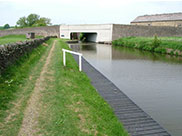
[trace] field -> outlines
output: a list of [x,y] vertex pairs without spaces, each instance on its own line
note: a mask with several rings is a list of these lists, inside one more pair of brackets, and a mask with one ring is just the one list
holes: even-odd
[[[8,30],[8,29],[4,29],[4,26],[0,26],[0,30]],[[15,27],[16,26],[11,26],[9,29],[14,29]]]
[[[24,41],[27,40],[25,35],[9,35],[1,37],[0,38],[0,45],[7,44],[7,43],[11,43],[20,41]],[[36,36],[36,38],[40,38],[42,36]]]
[[4,30],[5,29],[1,26],[0,25],[0,30]]
[[67,55],[67,67],[63,66],[61,49],[64,48],[68,49],[67,43],[59,39],[51,39],[45,43],[49,46],[44,46],[42,45],[35,49],[30,53],[24,56],[15,64],[9,67],[0,77],[0,130],[1,128],[0,135],[5,136],[28,135],[42,135],[59,136],[57,135],[69,136],[76,135],[81,136],[90,135],[88,136],[102,135],[115,136],[113,135],[122,136],[128,136],[122,125],[114,114],[111,108],[100,96],[91,84],[86,74],[78,71],[78,66],[71,55]]
[[113,45],[120,46],[124,46],[128,47],[135,48],[143,50],[155,52],[162,53],[166,53],[174,55],[182,55],[181,53],[182,49],[182,37],[123,37],[125,38],[121,38],[112,42]]

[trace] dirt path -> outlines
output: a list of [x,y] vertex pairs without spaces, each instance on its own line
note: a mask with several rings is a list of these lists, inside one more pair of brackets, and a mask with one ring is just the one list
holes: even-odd
[[37,128],[38,123],[37,118],[38,120],[39,114],[39,110],[41,105],[39,101],[41,97],[41,93],[45,88],[44,82],[43,82],[45,79],[45,74],[48,70],[48,65],[49,65],[51,60],[52,54],[55,48],[56,40],[55,40],[50,50],[47,59],[46,57],[46,62],[43,67],[39,78],[36,81],[34,89],[27,104],[27,106],[24,112],[24,116],[21,128],[20,129],[18,136],[29,136],[38,135],[37,133],[39,130],[38,126]]

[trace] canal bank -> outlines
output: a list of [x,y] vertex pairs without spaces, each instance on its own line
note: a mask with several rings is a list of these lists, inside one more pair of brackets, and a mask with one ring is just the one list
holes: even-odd
[[182,113],[181,98],[182,94],[181,90],[182,86],[182,58],[163,54],[153,53],[148,52],[130,48],[125,48],[117,46],[111,46],[107,45],[90,43],[80,44],[69,45],[75,51],[81,52],[88,62],[111,81],[131,99],[140,107],[163,127],[173,136],[181,136],[182,132],[181,125],[182,127]]
[[97,92],[91,84],[89,79],[85,73],[78,71],[77,63],[69,53],[66,57],[67,63],[66,67],[63,66],[63,53],[61,52],[62,48],[67,49],[69,47],[60,39],[51,39],[46,42],[46,46],[40,44],[39,48],[23,57],[14,65],[10,66],[5,73],[0,75],[0,136],[14,136],[18,135],[25,136],[35,135],[50,136],[92,136],[96,135],[119,136],[129,136],[113,112],[111,108]]
[[178,56],[182,56],[182,38],[180,37],[159,37],[156,36],[152,37],[125,37],[112,41],[112,45],[133,48],[146,51],[158,53],[163,54],[168,54]]
[[[171,135],[146,113],[139,107],[128,97],[117,87],[108,79],[102,74],[97,70],[83,58],[83,70],[88,76],[91,80],[92,84],[96,89],[101,96],[110,104],[114,111],[116,115],[123,124],[131,136],[153,135],[160,136],[169,136]],[[78,57],[74,55],[75,60],[79,63]]]

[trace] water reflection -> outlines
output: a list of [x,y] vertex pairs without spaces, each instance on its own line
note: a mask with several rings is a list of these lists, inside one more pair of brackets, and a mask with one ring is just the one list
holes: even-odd
[[148,113],[156,120],[174,136],[181,136],[182,132],[182,83],[182,57],[172,57],[169,55],[164,55],[147,52],[128,48],[118,47],[113,47],[109,45],[97,44],[93,44],[71,45],[70,46],[74,50],[81,52],[86,59],[102,73],[113,82],[138,105]]
[[88,56],[89,54],[89,57],[94,57],[92,58],[96,57],[97,58],[111,60],[112,58],[112,50],[111,46],[98,46],[98,44],[92,43],[85,43],[83,44],[70,44],[69,46],[72,50],[76,51],[81,52],[86,55]]
[[85,53],[92,52],[93,56],[95,56],[99,57],[103,59],[105,58],[110,60],[125,59],[134,59],[145,60],[160,61],[169,63],[173,63],[182,64],[182,57],[173,56],[164,54],[155,53],[151,53],[146,51],[142,51],[137,49],[121,47],[117,46],[113,46],[101,44],[91,43],[83,43],[81,44],[70,44],[69,46],[72,50],[77,51],[81,51],[79,52]]
[[161,61],[169,63],[182,63],[182,57],[173,56],[164,54],[154,53],[148,52],[146,51],[142,51],[137,49],[121,47],[117,46],[113,46],[112,49],[112,59],[140,59],[156,61]]

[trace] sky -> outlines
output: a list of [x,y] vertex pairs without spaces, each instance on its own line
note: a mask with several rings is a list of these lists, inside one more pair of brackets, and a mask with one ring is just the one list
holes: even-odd
[[38,14],[42,17],[46,17],[51,19],[51,24],[105,24],[109,23],[120,24],[128,24],[132,21],[138,16],[143,15],[157,14],[166,13],[171,13],[182,12],[182,0],[179,1],[171,0],[166,1],[164,0],[110,0],[0,0],[0,27],[8,23],[12,26],[16,25],[16,23],[20,17],[27,16],[32,13]]

